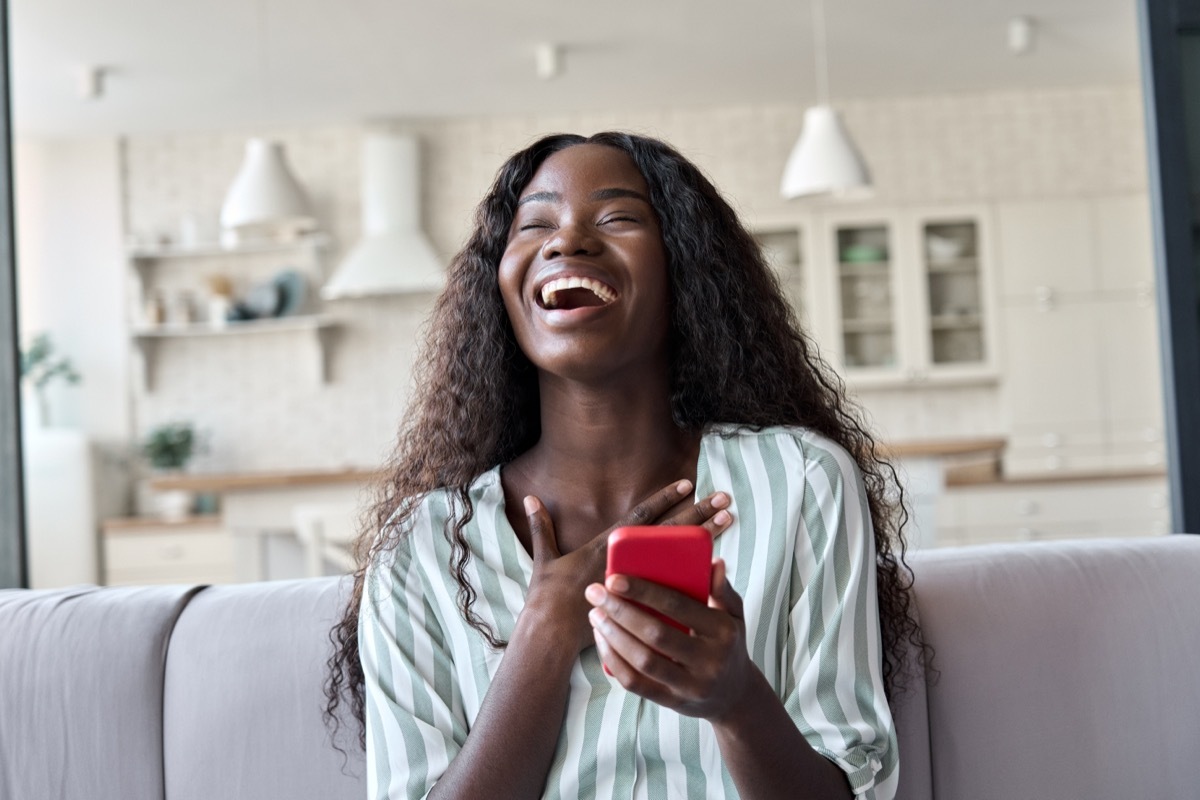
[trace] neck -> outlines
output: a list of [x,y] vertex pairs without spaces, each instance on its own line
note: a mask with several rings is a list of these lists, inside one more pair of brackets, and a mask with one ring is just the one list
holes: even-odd
[[671,417],[668,380],[664,370],[653,378],[616,384],[594,385],[544,375],[540,382],[541,436],[537,444],[521,459],[523,469],[540,484],[562,489],[578,503],[598,511],[627,510],[632,504],[674,480],[685,478],[693,480],[699,441],[698,433],[678,429]]

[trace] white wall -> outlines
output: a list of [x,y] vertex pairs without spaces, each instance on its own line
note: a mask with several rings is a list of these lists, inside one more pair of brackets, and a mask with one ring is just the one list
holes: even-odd
[[129,387],[129,350],[125,324],[125,276],[121,237],[122,228],[118,141],[111,139],[61,140],[17,138],[14,149],[17,267],[20,336],[25,347],[35,333],[48,332],[60,354],[70,358],[83,380],[73,387],[58,380],[48,392],[52,427],[40,427],[33,418],[32,393],[23,391],[27,429],[23,438],[31,587],[44,588],[98,581],[98,519],[128,512],[128,455],[132,426]]
[[123,227],[118,142],[114,139],[17,139],[14,148],[15,193],[20,331],[23,345],[37,332],[50,332],[59,351],[72,359],[84,379],[76,386],[57,385],[52,395],[54,424],[80,429],[94,440],[120,442],[128,440],[132,432],[128,386],[129,350],[126,331],[125,278],[122,244]]
[[[427,297],[344,302],[329,308],[346,322],[333,354],[333,382],[319,387],[306,380],[309,343],[299,335],[174,342],[159,353],[156,391],[135,393],[135,430],[169,419],[188,418],[211,432],[213,450],[196,468],[227,469],[297,468],[376,463],[391,443],[407,390],[411,346],[428,306]],[[953,203],[1137,193],[1147,190],[1140,93],[1134,87],[1101,87],[840,103],[845,119],[870,161],[876,180],[877,204]],[[702,166],[751,222],[797,212],[778,196],[778,181],[788,152],[800,130],[802,109],[791,104],[623,113],[552,115],[402,121],[395,126],[421,135],[424,145],[423,206],[428,234],[447,258],[467,234],[473,208],[505,156],[544,132],[624,128],[667,138]],[[239,162],[245,134],[139,135],[124,142],[123,183],[129,231],[142,235],[175,232],[183,215],[215,215]],[[270,131],[286,143],[295,170],[314,198],[321,221],[344,251],[358,236],[358,127]],[[863,397],[881,429],[893,440],[1004,432],[999,388],[975,387],[925,392],[873,392]],[[166,281],[200,281],[204,276],[172,271]],[[283,264],[248,266],[263,275]],[[219,266],[230,273],[242,268],[230,262]]]

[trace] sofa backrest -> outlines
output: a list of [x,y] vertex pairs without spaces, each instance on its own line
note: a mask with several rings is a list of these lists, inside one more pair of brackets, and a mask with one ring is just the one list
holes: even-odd
[[163,676],[168,644],[177,617],[197,590],[193,587],[73,588],[58,590],[0,590],[0,798],[39,800],[144,800],[163,797],[164,777],[162,734]]
[[347,754],[345,758],[333,748],[323,722],[325,663],[333,649],[328,637],[350,588],[349,579],[328,578],[208,587],[194,598],[177,622],[167,658],[163,704],[163,721],[167,800],[298,798],[361,800],[366,794],[363,758],[354,724],[343,724],[338,743]]
[[934,797],[939,799],[1086,798],[1093,800],[1126,800],[1137,797],[1197,797],[1200,785],[1200,536],[1174,536],[1155,539],[1002,545],[927,552],[914,559],[919,612],[926,637],[935,650],[934,667],[941,672],[928,680],[928,705]]

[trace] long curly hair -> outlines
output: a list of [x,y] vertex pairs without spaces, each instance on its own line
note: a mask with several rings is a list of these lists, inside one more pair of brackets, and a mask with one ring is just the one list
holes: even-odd
[[476,593],[467,576],[469,549],[462,531],[474,514],[468,488],[483,471],[510,461],[534,445],[540,436],[539,395],[535,370],[519,348],[502,301],[497,274],[520,194],[543,162],[557,151],[585,143],[617,148],[630,156],[645,179],[662,230],[671,294],[671,406],[673,423],[695,433],[711,423],[735,423],[754,429],[777,425],[804,426],[836,442],[852,455],[864,478],[874,530],[878,594],[884,649],[883,673],[889,697],[902,689],[910,666],[904,657],[908,645],[923,653],[925,646],[913,613],[912,574],[906,564],[902,527],[908,519],[896,473],[868,431],[861,412],[801,326],[755,241],[717,190],[696,166],[662,141],[622,132],[604,132],[588,137],[566,134],[546,136],[508,159],[478,207],[471,237],[449,265],[446,287],[436,301],[415,373],[416,392],[356,544],[358,566],[343,617],[330,634],[335,650],[328,662],[325,720],[336,729],[338,706],[346,700],[359,724],[359,745],[364,746],[364,677],[359,659],[358,622],[367,564],[407,535],[410,519],[424,495],[439,488],[448,491],[453,511],[445,532],[452,546],[451,572],[458,585],[457,601],[465,620],[495,648],[505,645],[474,610]]

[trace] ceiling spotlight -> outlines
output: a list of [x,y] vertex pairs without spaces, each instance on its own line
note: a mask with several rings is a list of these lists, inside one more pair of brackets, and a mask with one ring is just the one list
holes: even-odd
[[1008,47],[1015,55],[1024,55],[1033,50],[1036,31],[1036,22],[1028,16],[1017,16],[1010,20],[1008,26]]
[[77,68],[76,73],[76,91],[79,98],[85,100],[92,100],[100,98],[104,92],[104,80],[106,72],[105,67],[94,65],[84,65]]
[[563,71],[563,54],[561,46],[551,43],[541,43],[536,46],[535,53],[536,72],[539,79],[544,80],[550,80],[561,75]]

